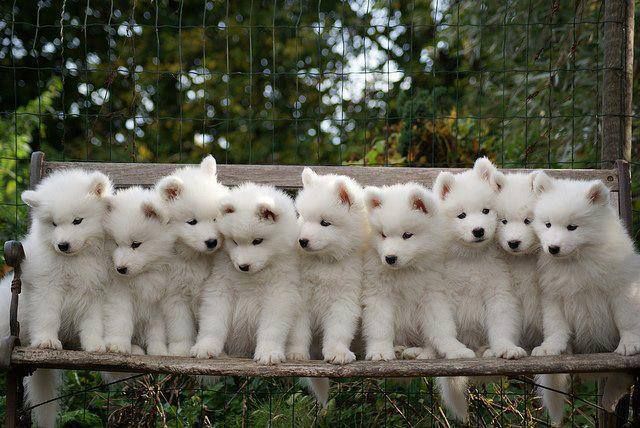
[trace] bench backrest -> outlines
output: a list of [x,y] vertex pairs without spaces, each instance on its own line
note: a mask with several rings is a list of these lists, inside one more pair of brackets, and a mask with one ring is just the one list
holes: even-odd
[[[68,162],[47,161],[43,152],[34,152],[31,161],[31,188],[35,187],[44,177],[56,171],[72,168],[81,168],[101,171],[109,176],[117,188],[139,185],[147,187],[153,185],[161,178],[185,164],[121,163]],[[377,186],[412,181],[431,187],[440,171],[460,172],[464,170],[456,168],[367,167],[357,166],[313,166],[314,171],[320,174],[335,173],[350,176],[365,186],[370,185]],[[301,174],[304,166],[292,165],[230,165],[218,164],[218,179],[222,184],[233,186],[249,181],[272,185],[286,189],[297,189],[302,187]],[[587,180],[602,180],[612,192],[612,204],[617,207],[621,217],[629,229],[631,225],[631,204],[629,167],[626,161],[617,161],[613,169],[564,169],[544,170],[553,177]],[[504,169],[503,172],[525,172],[530,170],[516,169]]]

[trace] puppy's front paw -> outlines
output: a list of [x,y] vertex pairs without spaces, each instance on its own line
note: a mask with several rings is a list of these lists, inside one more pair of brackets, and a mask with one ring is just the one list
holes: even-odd
[[367,351],[365,358],[372,361],[388,361],[395,360],[396,356],[393,348],[389,347],[390,348],[380,347],[374,347]]
[[209,339],[201,339],[192,347],[189,354],[193,357],[202,359],[215,358],[219,357],[222,353],[223,349],[223,345],[222,345],[217,341]]
[[621,340],[618,346],[614,352],[621,355],[626,356],[631,356],[640,353],[640,340],[636,339],[634,340]]
[[82,345],[82,349],[88,352],[101,352],[99,353],[105,352],[106,348],[105,342],[101,338],[97,337],[98,338],[87,338],[83,341]]
[[286,360],[285,354],[283,352],[275,350],[256,350],[254,357],[254,361],[260,364],[271,365],[276,365],[281,363]]
[[106,350],[107,352],[123,354],[131,354],[132,350],[132,345],[130,339],[125,338],[112,337],[114,338],[107,338],[106,343]]
[[425,349],[421,347],[410,347],[404,349],[400,356],[402,360],[403,359],[411,360],[416,359],[421,355],[425,353]]
[[52,337],[48,338],[37,338],[32,341],[31,346],[36,348],[43,349],[49,349],[60,350],[62,349],[62,345],[61,341],[57,338]]
[[419,355],[417,355],[416,359],[420,360],[431,359],[435,359],[437,358],[437,354],[433,348],[429,347],[424,347],[426,348],[419,348],[423,350],[422,351]]
[[308,352],[300,350],[290,350],[286,355],[286,359],[292,361],[305,361],[310,359],[310,356]]
[[342,365],[347,364],[353,362],[356,358],[355,354],[345,347],[341,346],[336,346],[329,349],[325,349],[324,353],[324,361],[333,364]]
[[518,359],[526,356],[527,355],[526,351],[522,348],[514,345],[499,346],[501,347],[491,348],[486,350],[483,355],[484,358],[493,358],[514,359]]
[[150,342],[147,346],[147,352],[149,355],[164,356],[168,355],[168,350],[166,344],[163,342]]
[[543,344],[539,346],[534,348],[531,353],[532,356],[548,356],[561,355],[564,350],[559,347],[552,345],[543,343]]
[[475,358],[476,356],[475,352],[469,348],[463,347],[451,350],[444,353],[444,357],[447,359],[462,359]]
[[169,355],[176,356],[188,356],[191,348],[191,344],[187,340],[182,342],[172,342],[169,344],[168,351]]

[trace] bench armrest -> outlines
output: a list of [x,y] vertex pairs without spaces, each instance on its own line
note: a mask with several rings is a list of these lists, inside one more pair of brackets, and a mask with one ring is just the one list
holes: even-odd
[[11,300],[9,312],[10,322],[10,329],[9,336],[0,338],[0,369],[8,369],[11,362],[11,354],[14,347],[19,345],[20,327],[17,317],[19,295],[21,291],[21,265],[26,256],[23,247],[20,241],[7,241],[4,245],[4,255],[6,264],[13,268],[13,278],[11,284]]

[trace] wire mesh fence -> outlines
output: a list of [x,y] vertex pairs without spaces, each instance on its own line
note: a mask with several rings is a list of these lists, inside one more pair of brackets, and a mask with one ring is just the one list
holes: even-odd
[[[17,238],[27,230],[27,213],[18,196],[28,185],[29,153],[43,149],[48,159],[129,162],[197,162],[205,153],[213,153],[219,163],[248,163],[468,167],[478,155],[488,155],[504,167],[596,168],[613,159],[602,159],[603,75],[612,68],[605,65],[604,27],[613,23],[620,32],[628,31],[625,20],[613,22],[605,18],[604,2],[593,0],[406,0],[173,0],[139,1],[41,0],[34,2],[5,1],[0,7],[0,193],[0,240]],[[383,415],[416,415],[418,424],[443,417],[430,403],[432,415],[427,417],[424,403],[433,400],[431,381],[413,382],[419,393],[407,392],[398,400],[382,381],[361,380],[341,383],[335,395],[339,408],[373,407],[354,412],[354,418],[384,406]],[[299,386],[287,388],[286,411],[277,417],[288,423],[319,412],[302,398]],[[516,391],[525,397],[511,414],[533,423],[544,418],[524,387]],[[157,404],[168,417],[179,417],[179,405],[164,409],[177,396],[184,405],[198,394],[187,394],[185,388],[180,394],[162,393],[167,402]],[[248,379],[254,401],[270,383],[255,385]],[[632,158],[632,175],[640,176],[636,143]],[[575,417],[596,418],[595,413],[576,407]],[[86,409],[88,404],[67,400],[70,409]],[[480,412],[485,390],[480,390],[474,413]],[[635,210],[640,210],[636,180],[633,189]],[[226,406],[220,416],[213,411],[210,420],[228,417]],[[626,111],[619,119],[632,116],[637,123],[637,113]],[[507,413],[491,403],[491,412]],[[636,214],[635,234],[640,229]]]

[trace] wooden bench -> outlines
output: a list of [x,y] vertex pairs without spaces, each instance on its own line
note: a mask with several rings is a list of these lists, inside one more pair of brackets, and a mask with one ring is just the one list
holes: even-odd
[[[11,336],[3,339],[0,349],[0,369],[8,370],[7,385],[7,427],[17,426],[22,402],[22,377],[37,368],[53,368],[75,370],[101,370],[146,373],[168,373],[198,375],[269,377],[402,377],[476,375],[519,375],[543,373],[608,372],[638,372],[640,368],[640,356],[624,357],[614,354],[568,355],[553,357],[528,357],[518,360],[481,359],[402,361],[378,362],[360,361],[344,366],[336,366],[319,361],[289,362],[276,366],[261,366],[248,359],[228,358],[201,360],[183,357],[136,356],[90,353],[78,351],[60,351],[33,349],[19,346],[19,327],[17,315],[20,286],[20,264],[24,257],[22,246],[18,241],[5,242],[5,259],[7,264],[14,268],[15,276],[12,286],[12,298],[10,315]],[[41,180],[56,171],[72,168],[82,168],[101,171],[109,175],[118,189],[134,185],[151,186],[159,179],[182,165],[170,164],[95,163],[85,162],[49,162],[42,152],[34,152],[31,159],[30,188],[34,188]],[[218,165],[218,178],[221,183],[232,186],[248,181],[274,185],[286,189],[297,189],[302,186],[301,179],[302,166],[254,165]],[[351,176],[363,185],[381,185],[412,181],[431,187],[441,168],[353,167],[314,166],[316,173],[338,173]],[[629,165],[624,161],[616,161],[614,169],[586,170],[546,170],[551,176],[562,178],[602,180],[612,192],[612,199],[627,227],[631,227],[631,202]],[[446,169],[453,173],[461,169]]]

